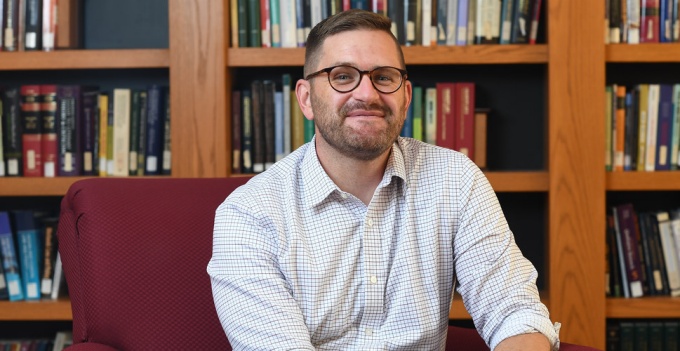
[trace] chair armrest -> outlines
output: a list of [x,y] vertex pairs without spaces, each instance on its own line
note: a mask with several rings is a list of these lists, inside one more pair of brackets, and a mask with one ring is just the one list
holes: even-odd
[[119,351],[119,350],[110,346],[93,342],[85,342],[81,343],[75,344],[64,349],[64,351]]

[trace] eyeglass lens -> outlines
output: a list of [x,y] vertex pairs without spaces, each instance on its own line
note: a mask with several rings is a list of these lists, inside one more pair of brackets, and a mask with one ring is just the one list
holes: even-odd
[[[341,92],[348,92],[356,88],[359,84],[362,77],[361,73],[357,68],[349,66],[336,66],[329,74],[329,81],[333,88]],[[375,88],[379,91],[385,93],[391,93],[397,90],[402,83],[402,75],[400,71],[395,68],[389,67],[380,67],[370,72],[370,78]]]

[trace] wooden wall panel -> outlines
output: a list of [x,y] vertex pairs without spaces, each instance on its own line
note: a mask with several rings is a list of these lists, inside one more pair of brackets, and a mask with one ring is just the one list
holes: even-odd
[[227,19],[223,1],[211,0],[169,0],[170,46],[170,64],[172,147],[172,176],[177,177],[223,177],[227,175],[227,149],[228,137],[226,120],[227,116],[226,89],[226,50],[225,23]]
[[605,349],[605,278],[605,220],[604,123],[605,49],[603,37],[604,2],[589,0],[547,0],[547,19],[549,54],[549,131],[549,245],[549,287],[551,318],[562,323],[561,339],[566,342],[582,344]]

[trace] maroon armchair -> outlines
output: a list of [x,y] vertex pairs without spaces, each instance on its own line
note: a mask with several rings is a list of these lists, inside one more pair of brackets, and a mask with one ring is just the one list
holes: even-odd
[[[73,184],[62,202],[58,232],[59,246],[72,303],[74,344],[68,351],[89,350],[100,351],[123,350],[231,350],[218,318],[213,303],[209,278],[206,272],[206,267],[211,255],[213,221],[215,208],[236,188],[246,182],[249,178],[207,179],[169,179],[100,178],[79,181]],[[447,350],[489,350],[475,330],[450,327]],[[562,350],[592,350],[588,348],[575,349],[563,344]]]

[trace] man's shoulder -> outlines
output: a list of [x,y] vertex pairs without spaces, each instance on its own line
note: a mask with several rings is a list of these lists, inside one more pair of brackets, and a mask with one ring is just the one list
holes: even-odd
[[406,169],[412,169],[416,168],[426,170],[432,170],[442,168],[450,169],[452,167],[458,168],[463,167],[465,168],[470,166],[471,162],[465,155],[457,151],[423,142],[415,139],[399,137],[398,144],[403,154]]

